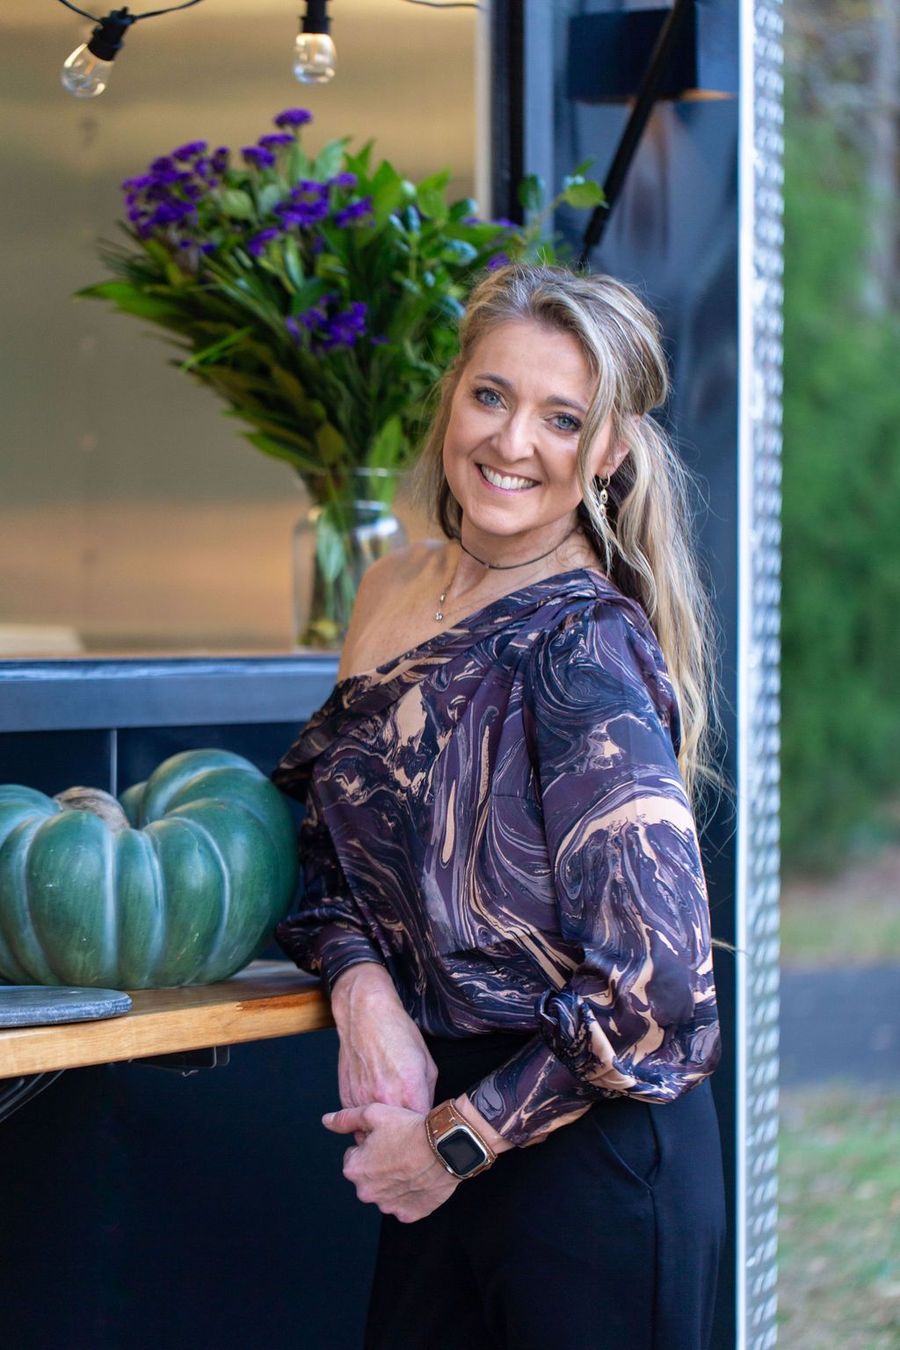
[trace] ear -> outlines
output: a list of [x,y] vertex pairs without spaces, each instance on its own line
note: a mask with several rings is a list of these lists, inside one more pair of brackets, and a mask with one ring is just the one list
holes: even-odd
[[605,466],[605,475],[610,476],[615,473],[629,452],[629,447],[620,441],[613,450],[609,453]]

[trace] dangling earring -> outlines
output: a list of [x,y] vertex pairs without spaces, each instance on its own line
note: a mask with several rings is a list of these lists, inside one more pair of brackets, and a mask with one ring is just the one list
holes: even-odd
[[599,503],[599,513],[604,523],[607,521],[607,505],[609,497],[608,488],[610,478],[608,475],[605,482],[597,476],[600,484]]

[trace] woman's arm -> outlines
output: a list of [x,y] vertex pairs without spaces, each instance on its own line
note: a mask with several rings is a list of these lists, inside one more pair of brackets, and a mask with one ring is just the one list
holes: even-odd
[[407,1108],[424,1116],[431,1109],[437,1071],[420,1031],[404,1009],[385,967],[366,962],[345,970],[336,980],[332,989],[331,1006],[340,1041],[338,1072],[341,1106],[346,1107],[379,1103]]
[[581,1113],[598,1097],[623,1094],[659,1104],[672,1101],[714,1071],[720,1051],[709,935],[708,903],[695,825],[678,770],[672,732],[678,714],[659,648],[618,607],[602,602],[543,640],[536,649],[525,691],[546,840],[557,896],[560,932],[579,962],[567,983],[542,995],[536,1009],[539,1032],[516,1056],[469,1090],[470,1104],[481,1120],[513,1144],[530,1144]]

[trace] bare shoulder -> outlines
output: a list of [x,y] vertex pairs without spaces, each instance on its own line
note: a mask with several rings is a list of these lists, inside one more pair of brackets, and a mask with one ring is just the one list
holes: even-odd
[[374,667],[420,640],[418,631],[410,618],[417,610],[417,597],[434,591],[434,577],[443,575],[443,560],[446,555],[446,543],[434,540],[421,540],[392,551],[369,565],[362,577],[341,654],[339,678]]
[[358,592],[359,596],[365,594],[368,602],[371,596],[393,593],[422,578],[424,572],[433,568],[445,554],[446,544],[442,541],[427,539],[412,542],[398,549],[393,550],[370,564],[363,575]]

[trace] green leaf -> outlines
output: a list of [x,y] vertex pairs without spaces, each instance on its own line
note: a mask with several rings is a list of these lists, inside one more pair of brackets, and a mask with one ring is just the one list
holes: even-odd
[[319,513],[316,528],[316,552],[319,565],[325,579],[331,582],[335,581],[345,567],[347,561],[344,537],[333,521],[327,507]]
[[374,468],[394,468],[402,461],[406,447],[401,418],[395,414],[382,425],[372,445],[367,458],[368,466]]
[[545,193],[545,184],[538,174],[530,174],[525,177],[519,185],[518,194],[519,203],[528,211],[537,213],[542,209]]
[[422,212],[428,217],[439,224],[446,220],[448,211],[445,192],[450,176],[448,170],[433,175],[419,183],[417,191],[417,201]]
[[361,180],[369,178],[371,153],[374,147],[374,139],[369,139],[355,156],[348,153],[345,156],[345,164],[347,171],[354,173]]
[[561,195],[563,200],[570,206],[576,209],[589,209],[605,202],[605,195],[600,185],[591,180],[584,180],[580,182],[570,182],[566,180],[567,184]]
[[371,180],[370,191],[373,202],[373,212],[376,223],[383,224],[399,207],[404,199],[404,190],[402,178],[388,161],[382,161]]
[[319,153],[313,163],[311,177],[319,179],[325,179],[335,176],[342,168],[345,147],[350,143],[351,137],[344,137],[329,142]]
[[321,278],[309,278],[298,287],[296,294],[292,297],[291,306],[291,315],[296,317],[313,307],[316,303],[329,289],[328,282]]
[[296,239],[288,234],[281,242],[281,249],[287,276],[294,287],[299,291],[305,284],[305,280],[300,252]]
[[180,316],[180,310],[175,306],[145,293],[125,282],[109,281],[85,288],[75,293],[75,298],[92,298],[110,301],[123,312],[164,324],[171,322]]
[[287,178],[291,185],[295,185],[301,179],[310,177],[310,161],[298,141],[289,151],[287,157],[286,170]]
[[256,432],[245,432],[242,437],[263,453],[273,458],[289,463],[300,473],[317,471],[317,466],[314,461],[297,454],[291,447],[280,442],[269,436]]
[[251,219],[254,215],[254,207],[252,197],[245,191],[235,188],[224,189],[219,198],[223,212],[230,218],[244,220]]
[[322,463],[326,465],[339,463],[346,453],[346,443],[345,439],[330,422],[326,422],[316,430],[316,443],[322,459]]
[[238,330],[224,337],[220,340],[200,350],[179,365],[179,369],[186,372],[197,366],[214,363],[218,358],[253,332],[250,326]]
[[584,177],[594,161],[593,157],[588,157],[577,165],[572,171],[572,177],[577,178]]
[[258,195],[258,207],[260,217],[268,215],[285,195],[282,186],[276,183],[267,183],[260,191]]

